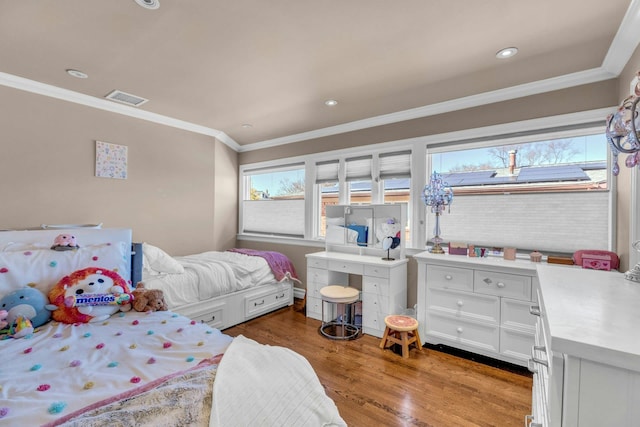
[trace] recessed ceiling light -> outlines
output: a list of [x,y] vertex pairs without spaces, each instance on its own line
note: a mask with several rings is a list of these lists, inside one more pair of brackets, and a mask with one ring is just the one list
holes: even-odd
[[326,101],[325,100],[325,105],[332,107],[337,105],[339,103],[336,100],[330,99]]
[[509,47],[501,50],[496,53],[496,58],[500,59],[504,59],[512,57],[518,53],[518,49],[515,47]]
[[88,78],[88,75],[85,73],[78,70],[72,69],[67,69],[66,72],[70,75],[77,78],[84,79]]
[[244,129],[248,129],[252,128],[252,125],[248,123],[245,123],[240,126]]
[[151,9],[158,9],[160,5],[158,0],[134,0],[137,4],[144,8]]

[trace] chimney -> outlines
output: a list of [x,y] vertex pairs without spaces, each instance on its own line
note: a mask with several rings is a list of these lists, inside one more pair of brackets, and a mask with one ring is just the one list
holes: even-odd
[[516,156],[517,150],[510,150],[509,153],[509,174],[514,176],[516,164]]

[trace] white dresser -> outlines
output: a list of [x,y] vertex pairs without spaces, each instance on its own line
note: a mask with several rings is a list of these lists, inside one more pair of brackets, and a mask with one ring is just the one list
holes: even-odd
[[407,300],[407,259],[388,261],[383,260],[379,257],[335,252],[319,252],[306,255],[307,261],[307,300],[306,304],[307,316],[322,321],[322,302],[320,292],[321,288],[328,285],[349,285],[349,274],[362,276],[362,324],[364,333],[378,337],[382,337],[385,327],[384,319],[386,315],[402,313],[406,310]]
[[532,310],[538,314],[536,333],[536,347],[532,349],[531,368],[533,372],[532,413],[525,422],[532,427],[571,427],[640,426],[640,284],[626,281],[621,273],[579,269],[560,266],[540,265],[537,269],[540,282],[539,305]]
[[535,319],[529,312],[529,308],[536,300],[537,282],[535,264],[527,260],[506,260],[497,257],[477,258],[463,256],[423,252],[414,256],[418,263],[418,290],[417,313],[420,325],[419,330],[422,339],[431,344],[443,344],[527,367],[535,332]]

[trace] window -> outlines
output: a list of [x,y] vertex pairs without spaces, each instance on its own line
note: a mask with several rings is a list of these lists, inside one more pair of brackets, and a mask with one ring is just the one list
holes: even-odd
[[305,225],[305,163],[299,163],[282,167],[247,170],[243,171],[243,186],[244,192],[242,205],[241,226],[241,232],[250,233],[287,236],[304,238]]
[[[520,143],[495,141],[495,145],[485,144],[469,148],[470,144],[431,149],[431,169],[440,173],[453,190],[454,200],[449,212],[443,214],[440,219],[443,239],[447,241],[458,241],[486,246],[513,247],[530,250],[536,249],[551,252],[567,252],[585,248],[608,249],[610,245],[609,207],[610,203],[608,156],[607,143],[604,133],[592,130],[575,131],[578,136],[553,137]],[[434,217],[428,210],[427,217],[430,231],[434,224]]]
[[379,172],[379,177],[382,182],[382,203],[408,203],[408,218],[404,238],[406,242],[411,242],[410,226],[411,222],[411,199],[410,195],[411,181],[411,150],[387,153],[380,154],[378,158]]
[[349,185],[349,200],[348,204],[372,204],[372,156],[361,156],[359,157],[348,158],[345,160],[346,180]]
[[316,163],[316,182],[319,186],[320,208],[319,222],[316,226],[316,232],[318,236],[326,237],[326,206],[339,204],[339,160],[330,160]]

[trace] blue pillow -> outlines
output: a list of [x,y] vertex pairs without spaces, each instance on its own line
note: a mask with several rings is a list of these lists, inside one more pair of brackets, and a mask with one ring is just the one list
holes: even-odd
[[367,246],[368,238],[368,226],[360,225],[347,225],[347,228],[355,231],[358,232],[357,242],[358,246]]

